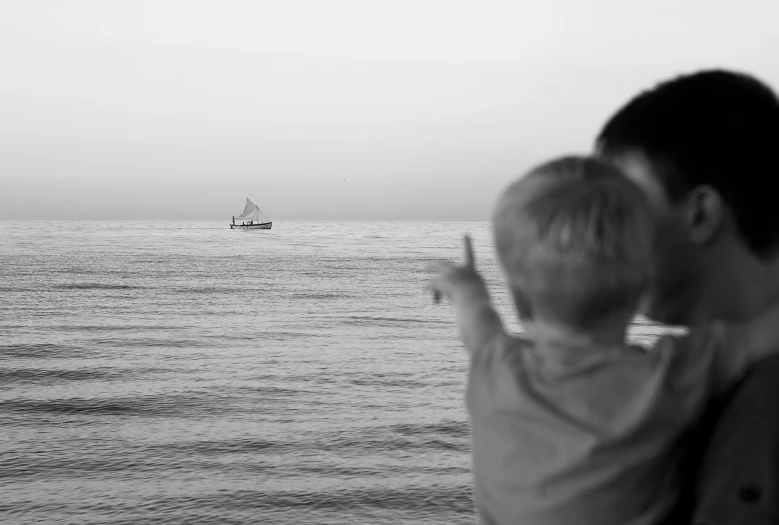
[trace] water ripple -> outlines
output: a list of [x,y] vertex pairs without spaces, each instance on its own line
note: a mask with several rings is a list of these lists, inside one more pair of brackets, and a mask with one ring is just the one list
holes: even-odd
[[[503,320],[511,330],[520,330],[492,250],[490,233],[485,222],[278,222],[271,235],[236,234],[222,222],[72,221],[0,222],[0,421],[0,523],[12,525],[139,525],[246,525],[462,525],[474,523],[470,468],[470,428],[462,396],[468,368],[449,305],[434,306],[422,291],[427,261],[461,259],[462,234],[470,230],[483,274]],[[653,328],[643,324],[633,333],[643,341],[653,337]]]

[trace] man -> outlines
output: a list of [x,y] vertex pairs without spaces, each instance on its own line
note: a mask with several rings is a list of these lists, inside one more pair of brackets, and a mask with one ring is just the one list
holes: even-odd
[[[779,296],[779,100],[769,88],[751,76],[725,71],[705,71],[671,80],[635,97],[608,121],[597,138],[597,152],[620,166],[628,176],[640,184],[651,198],[660,232],[656,248],[656,282],[645,300],[644,314],[661,323],[687,326],[719,319],[736,322],[752,318]],[[703,458],[693,479],[694,524],[779,524],[779,357],[762,360],[725,401],[709,432],[711,439],[702,440]]]

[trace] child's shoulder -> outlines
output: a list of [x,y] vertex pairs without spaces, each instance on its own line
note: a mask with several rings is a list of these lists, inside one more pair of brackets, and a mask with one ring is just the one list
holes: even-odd
[[490,342],[473,355],[473,357],[491,361],[497,360],[508,359],[512,361],[518,359],[521,354],[534,350],[535,346],[534,342],[529,338],[523,334],[510,334],[505,332],[490,339]]
[[534,340],[524,333],[518,334],[505,334],[497,343],[501,350],[511,353],[533,352],[537,350],[538,346]]

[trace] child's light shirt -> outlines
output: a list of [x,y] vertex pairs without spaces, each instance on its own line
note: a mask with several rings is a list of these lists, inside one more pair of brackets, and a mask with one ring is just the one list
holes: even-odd
[[714,325],[710,329],[692,332],[690,336],[664,336],[651,350],[630,346],[535,346],[532,342],[505,336],[472,354],[467,399],[473,427],[473,466],[477,503],[484,525],[653,525],[661,522],[674,506],[681,487],[679,463],[685,453],[679,438],[697,422],[710,398],[724,392],[744,374],[747,364],[747,353],[729,346],[726,325]]

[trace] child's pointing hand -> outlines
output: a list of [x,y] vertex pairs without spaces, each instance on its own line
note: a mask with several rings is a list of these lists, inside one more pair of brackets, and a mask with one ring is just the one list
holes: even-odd
[[483,280],[476,270],[474,253],[470,236],[466,235],[464,239],[464,264],[460,266],[443,262],[436,262],[428,264],[426,270],[438,274],[428,283],[427,288],[433,292],[434,302],[438,303],[442,295],[455,302],[461,300],[488,299],[488,293]]

